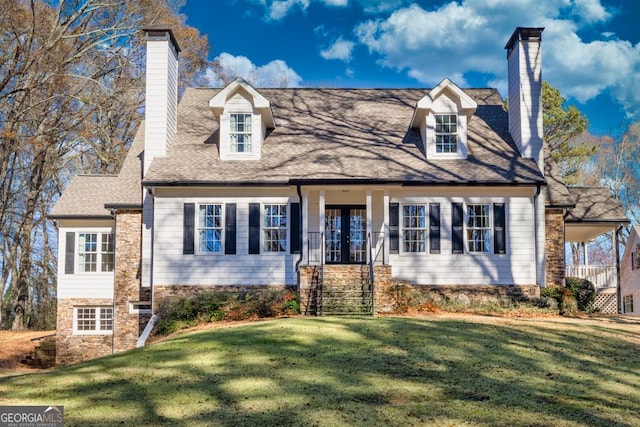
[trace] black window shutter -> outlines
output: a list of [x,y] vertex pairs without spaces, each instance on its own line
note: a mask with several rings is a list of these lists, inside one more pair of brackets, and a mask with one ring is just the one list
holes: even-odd
[[494,215],[494,254],[506,254],[506,234],[505,225],[506,221],[505,214],[505,203],[497,203],[493,205]]
[[390,253],[397,254],[399,253],[399,203],[389,203],[389,247]]
[[635,270],[636,268],[635,264],[636,258],[636,252],[632,252],[631,255],[631,270]]
[[226,203],[225,206],[225,254],[236,254],[236,203]]
[[439,254],[440,252],[440,204],[429,204],[429,231],[430,249],[430,253]]
[[300,211],[300,203],[291,203],[290,206],[290,252],[292,254],[300,254],[301,250],[301,242],[302,234],[301,236]]
[[452,254],[460,254],[464,253],[463,232],[463,203],[452,203]]
[[195,203],[185,203],[183,209],[184,213],[183,226],[183,254],[194,254],[194,235],[195,213]]
[[67,232],[66,235],[65,258],[65,274],[74,274],[75,256],[75,232]]
[[249,203],[249,247],[248,254],[260,254],[260,203]]

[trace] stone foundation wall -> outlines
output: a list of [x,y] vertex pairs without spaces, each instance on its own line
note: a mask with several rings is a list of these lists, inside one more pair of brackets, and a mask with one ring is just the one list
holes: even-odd
[[113,335],[111,333],[102,335],[73,335],[73,310],[74,306],[112,306],[114,302],[110,299],[59,299],[57,305],[56,359],[56,365],[65,365],[79,362],[110,354],[112,354]]
[[141,211],[118,211],[116,218],[115,240],[116,244],[114,280],[114,351],[118,352],[134,348],[139,337],[151,315],[142,315],[131,312],[130,303],[140,301],[150,301],[150,288],[141,288],[141,253],[142,215]]
[[565,286],[565,258],[564,219],[564,214],[563,210],[557,209],[546,209],[545,216],[546,239],[545,246],[546,268],[545,280],[546,278],[546,286],[554,285],[561,286]]

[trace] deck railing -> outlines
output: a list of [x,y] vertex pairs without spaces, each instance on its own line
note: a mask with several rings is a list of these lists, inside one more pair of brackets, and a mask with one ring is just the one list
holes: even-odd
[[575,266],[566,266],[566,277],[577,277],[589,280],[593,283],[596,288],[609,288],[617,286],[617,278],[615,266],[594,266],[579,265]]

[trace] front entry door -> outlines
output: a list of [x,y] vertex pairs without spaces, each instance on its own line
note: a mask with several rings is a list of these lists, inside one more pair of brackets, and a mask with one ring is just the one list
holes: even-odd
[[331,263],[356,264],[364,264],[366,261],[366,208],[363,206],[327,206],[325,210],[325,234],[326,238],[325,249],[325,263]]

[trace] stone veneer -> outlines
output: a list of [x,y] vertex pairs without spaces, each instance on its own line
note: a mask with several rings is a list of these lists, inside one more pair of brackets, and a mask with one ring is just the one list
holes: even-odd
[[56,365],[63,365],[80,362],[98,357],[107,355],[112,353],[113,334],[98,334],[73,334],[73,311],[74,306],[112,306],[112,299],[59,299],[57,303],[57,321],[56,344]]
[[[374,269],[375,285],[375,303],[374,308],[376,313],[383,313],[392,311],[394,301],[392,289],[394,285],[403,284],[424,295],[435,295],[451,298],[461,294],[468,296],[471,300],[486,301],[497,298],[513,297],[517,298],[525,296],[532,298],[540,296],[540,287],[535,285],[433,285],[408,283],[400,280],[392,279],[392,265],[375,265]],[[360,283],[364,275],[368,275],[368,265],[325,265],[322,272],[325,282],[334,285]],[[300,267],[300,285],[301,313],[306,314],[313,314],[310,309],[313,305],[314,291],[314,286],[317,282],[320,274],[320,266],[307,265]]]
[[116,217],[115,240],[116,245],[115,258],[114,285],[114,353],[134,348],[139,337],[150,317],[148,314],[130,313],[130,303],[138,301],[150,301],[150,289],[141,287],[141,253],[142,215],[141,211],[130,210],[118,211]]
[[[324,282],[333,285],[348,285],[359,284],[367,281],[369,273],[369,266],[357,264],[343,265],[323,265],[322,271]],[[387,290],[391,285],[391,266],[387,265],[374,265],[374,287],[375,291],[374,310],[378,313],[392,310],[392,301]],[[320,266],[316,265],[308,265],[304,266],[300,266],[300,288],[299,286],[301,311],[302,314],[312,314],[313,300],[315,296],[314,288],[319,278],[320,272]]]
[[545,216],[546,239],[545,246],[546,268],[545,278],[546,280],[546,286],[552,285],[565,286],[565,259],[564,216],[564,211],[560,209],[546,209]]

